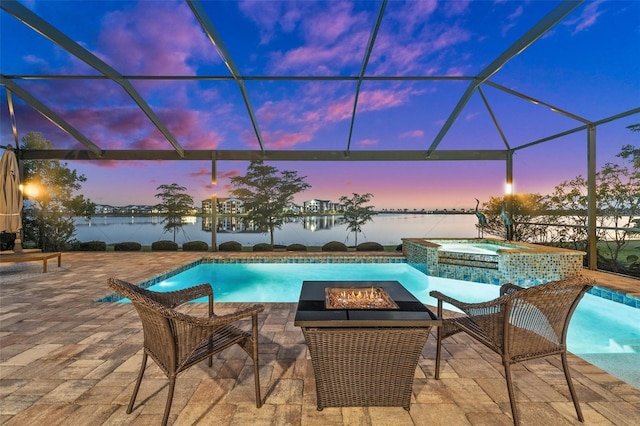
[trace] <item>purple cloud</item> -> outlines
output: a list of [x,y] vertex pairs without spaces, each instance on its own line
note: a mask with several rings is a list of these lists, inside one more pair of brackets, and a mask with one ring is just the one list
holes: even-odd
[[198,169],[189,173],[189,176],[196,178],[203,177],[211,178],[211,170],[209,169]]
[[[446,24],[431,19],[436,10],[443,3],[421,2],[394,3],[390,4],[388,15],[382,26],[372,54],[370,71],[376,75],[387,74],[411,74],[417,72],[423,75],[427,69],[430,75],[435,74],[444,67],[440,64],[454,54],[458,57],[460,50],[454,52],[451,48],[470,40],[472,34],[460,24],[454,20]],[[445,2],[443,12],[450,15],[465,14],[468,8],[468,2]],[[450,3],[459,3],[459,6],[449,6]]]
[[160,75],[164,74],[173,75],[194,74],[193,59],[200,59],[208,61],[220,61],[214,48],[204,35],[188,6],[181,2],[161,1],[163,2],[140,2],[132,8],[106,14],[102,22],[102,29],[98,37],[97,46],[98,54],[121,73]]
[[349,2],[334,2],[328,4],[328,8],[324,10],[313,13],[310,19],[303,21],[301,26],[303,31],[305,40],[310,44],[316,44],[320,46],[328,46],[340,41],[344,41],[344,37],[352,37],[354,30],[364,30],[370,28],[370,23],[366,13],[357,13],[353,11],[353,4]]
[[436,51],[444,49],[451,46],[456,45],[469,40],[471,36],[469,32],[466,30],[457,26],[453,26],[442,30],[437,36],[430,44],[433,50]]
[[520,4],[513,12],[506,17],[506,21],[501,29],[501,33],[503,37],[507,35],[509,31],[517,25],[517,20],[522,16],[524,8]]
[[359,147],[360,146],[370,146],[377,145],[379,142],[379,140],[375,139],[363,139],[358,142]]
[[398,106],[403,104],[407,101],[409,93],[407,90],[398,91],[388,90],[372,90],[360,92],[359,105],[358,107],[360,111],[371,111],[382,110]]
[[467,114],[466,114],[464,118],[466,122],[467,121],[472,121],[481,114],[478,113],[480,112],[472,112]]
[[161,118],[171,132],[182,146],[187,149],[215,149],[223,141],[223,137],[216,132],[207,129],[207,123],[213,120],[210,113],[196,110],[176,109],[175,108],[163,110],[160,114]]
[[220,173],[218,173],[218,178],[226,179],[240,175],[240,171],[238,170],[230,170]]
[[265,144],[268,149],[280,149],[293,147],[310,141],[312,137],[311,133],[298,132],[300,133],[281,131],[276,131],[274,132],[267,132],[263,133]]
[[565,21],[564,24],[569,27],[573,27],[573,35],[585,30],[596,24],[597,19],[605,12],[598,10],[599,6],[603,4],[603,0],[597,0],[595,1],[586,3],[585,7],[582,10],[581,14],[577,18]]
[[424,136],[424,132],[423,130],[415,129],[417,130],[406,131],[408,132],[401,133],[399,137],[402,138],[420,138]]
[[[358,112],[377,111],[395,107],[406,103],[409,99],[410,91],[406,90],[364,90],[359,94],[358,108]],[[326,109],[327,113],[325,119],[329,121],[338,121],[350,119],[353,111],[353,95],[348,95],[330,103]]]
[[445,16],[449,16],[449,17],[463,14],[467,12],[470,4],[472,0],[457,0],[455,1],[447,1],[442,3],[444,11]]
[[[296,9],[296,14],[287,14],[289,3],[279,12],[288,18],[297,20],[295,25],[288,24],[287,30],[299,29],[295,34],[301,38],[289,37],[296,45],[290,49],[271,53],[269,69],[274,73],[291,72],[326,74],[338,71],[346,66],[356,67],[361,63],[366,43],[371,29],[372,17],[368,12],[354,12],[352,2],[329,2],[322,7],[312,2],[295,4],[303,10]],[[258,18],[256,22],[261,25],[266,18]],[[273,31],[277,28],[271,23],[267,26]]]
[[269,43],[276,34],[277,30],[279,29],[286,33],[292,32],[297,26],[300,19],[300,14],[299,5],[295,3],[265,2],[266,1],[242,1],[238,3],[239,9],[244,15],[255,23],[259,30],[260,34],[260,44],[264,45]]

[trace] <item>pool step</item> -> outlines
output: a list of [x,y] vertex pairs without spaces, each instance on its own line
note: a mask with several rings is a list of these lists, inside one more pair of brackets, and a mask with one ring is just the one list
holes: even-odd
[[640,353],[640,338],[628,338],[624,339],[609,339],[609,346],[613,353]]
[[476,255],[463,254],[463,255],[446,252],[440,252],[438,255],[438,263],[441,264],[479,268],[498,270],[498,262],[496,256]]

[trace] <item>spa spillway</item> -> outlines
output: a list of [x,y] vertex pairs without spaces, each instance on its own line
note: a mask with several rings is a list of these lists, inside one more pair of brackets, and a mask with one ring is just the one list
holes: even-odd
[[500,285],[506,283],[511,283],[526,287],[550,281],[563,279],[570,276],[580,275],[583,265],[584,252],[516,242],[510,242],[494,239],[437,239],[403,238],[403,251],[408,263],[428,275],[461,280]]

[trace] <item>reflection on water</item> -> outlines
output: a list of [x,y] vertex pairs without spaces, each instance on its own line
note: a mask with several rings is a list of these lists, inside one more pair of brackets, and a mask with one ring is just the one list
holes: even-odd
[[321,230],[330,229],[338,224],[342,224],[342,218],[335,216],[307,216],[302,218],[302,222],[303,228],[312,232]]
[[[358,234],[358,242],[373,241],[385,245],[399,245],[402,238],[473,238],[477,236],[476,224],[478,219],[473,215],[380,214],[374,217],[372,221],[362,227],[363,231]],[[112,217],[94,217],[90,222],[83,218],[75,218],[76,238],[80,241],[103,241],[109,244],[132,241],[148,245],[155,241],[173,239],[172,233],[164,233],[162,218],[158,216]],[[330,241],[338,241],[353,246],[355,242],[354,234],[348,231],[340,216],[308,216],[300,218],[293,218],[274,232],[274,243],[285,245],[296,243],[312,246],[322,245]],[[250,246],[259,243],[269,242],[269,234],[258,229],[251,223],[247,223],[240,217],[225,217],[216,218],[217,244],[227,241],[237,241],[246,246]],[[211,241],[211,218],[195,217],[183,224],[182,232],[177,232],[176,241],[179,245],[187,241]]]
[[[237,217],[220,217],[216,219],[218,233],[254,233],[259,232],[258,228],[253,223],[248,221],[241,217]],[[211,220],[210,216],[205,218],[201,218],[202,231],[211,233]]]

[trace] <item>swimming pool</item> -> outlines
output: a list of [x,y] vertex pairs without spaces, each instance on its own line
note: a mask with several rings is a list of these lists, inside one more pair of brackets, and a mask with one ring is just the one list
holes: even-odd
[[[499,286],[494,285],[427,276],[406,263],[361,263],[357,264],[331,263],[237,263],[233,264],[201,263],[163,280],[148,288],[157,291],[172,291],[187,286],[207,282],[213,286],[216,302],[298,302],[302,280],[397,280],[423,303],[435,306],[437,301],[428,295],[430,291],[437,290],[458,299],[470,302],[479,302],[493,299],[499,295]],[[640,389],[640,374],[627,367],[633,364],[640,365],[640,309],[587,294],[579,304],[570,324],[567,340],[568,347],[570,351]],[[451,305],[445,304],[446,308],[454,310]]]

